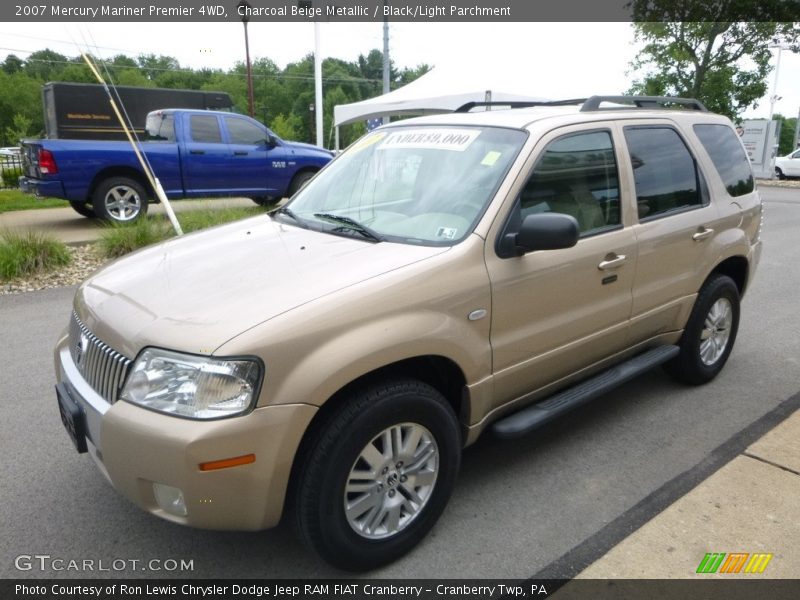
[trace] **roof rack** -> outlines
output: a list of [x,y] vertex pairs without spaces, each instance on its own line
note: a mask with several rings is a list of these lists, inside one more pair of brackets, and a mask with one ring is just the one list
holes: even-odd
[[517,108],[523,108],[545,106],[564,106],[581,104],[585,102],[586,98],[574,99],[551,101],[489,101],[481,102],[475,101],[469,102],[457,108],[454,112],[459,113],[463,113],[470,112],[473,108],[480,107],[484,107],[489,108],[494,107]]
[[633,104],[635,108],[652,109],[668,109],[674,107],[671,105],[678,105],[690,109],[705,112],[709,111],[699,100],[688,98],[671,97],[661,96],[592,96],[585,101],[581,108],[581,112],[587,112],[605,110],[621,110],[633,108],[630,106],[608,107],[600,108],[601,102],[610,102],[620,104]]

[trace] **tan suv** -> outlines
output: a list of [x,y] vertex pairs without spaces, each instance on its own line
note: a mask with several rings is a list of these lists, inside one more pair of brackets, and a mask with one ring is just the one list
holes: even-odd
[[89,453],[115,488],[145,510],[173,522],[213,529],[258,530],[274,526],[287,511],[304,539],[334,566],[366,570],[392,560],[412,548],[432,527],[446,505],[458,473],[461,451],[489,427],[502,437],[521,435],[659,363],[688,384],[706,383],[719,373],[734,345],[743,294],[759,260],[762,207],[743,147],[728,118],[708,113],[698,101],[644,97],[593,97],[586,101],[452,114],[402,121],[373,131],[347,149],[280,210],[145,249],[102,269],[79,287],[69,328],[55,350],[60,414],[78,449]]

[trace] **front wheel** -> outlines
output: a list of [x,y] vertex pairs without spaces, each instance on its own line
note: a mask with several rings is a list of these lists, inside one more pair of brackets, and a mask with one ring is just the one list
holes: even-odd
[[718,274],[708,279],[700,290],[679,345],[680,349],[679,355],[664,366],[667,372],[679,381],[693,385],[703,384],[713,379],[722,369],[728,358],[734,344],[738,328],[740,312],[740,295],[738,287],[730,277]]
[[105,220],[120,223],[133,222],[146,214],[148,206],[148,196],[143,186],[133,179],[125,177],[112,177],[101,182],[97,187],[93,196],[93,206],[98,217]]
[[781,180],[785,180],[787,178],[786,177],[782,170],[778,167],[775,167],[775,172],[777,179]]
[[288,196],[291,197],[311,180],[317,172],[309,171],[302,171],[294,176],[288,190]]
[[409,551],[427,534],[441,514],[451,494],[460,464],[460,434],[458,422],[449,404],[437,390],[419,381],[402,380],[373,385],[355,394],[332,416],[315,437],[303,460],[296,491],[295,516],[300,536],[327,561],[340,568],[355,571],[372,569],[392,561]]

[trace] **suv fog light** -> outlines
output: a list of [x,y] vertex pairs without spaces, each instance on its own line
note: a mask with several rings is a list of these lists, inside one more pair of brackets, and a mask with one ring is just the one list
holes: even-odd
[[182,490],[168,485],[157,483],[153,483],[153,491],[157,502],[160,508],[173,515],[178,516],[187,516],[187,509]]

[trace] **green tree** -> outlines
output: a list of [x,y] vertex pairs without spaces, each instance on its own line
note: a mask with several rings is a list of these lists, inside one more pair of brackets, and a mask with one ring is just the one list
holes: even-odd
[[6,127],[3,137],[6,142],[12,145],[17,145],[21,139],[27,137],[33,133],[32,129],[33,121],[32,119],[22,114],[15,114],[12,119],[12,122],[10,126]]
[[[770,45],[776,42],[789,45],[797,51],[799,29],[797,23],[753,22],[718,22],[731,2],[721,1],[704,4],[678,2],[674,0],[651,0],[650,5],[663,6],[671,22],[637,22],[633,24],[637,41],[645,44],[631,65],[633,69],[644,71],[644,76],[634,82],[628,93],[654,95],[664,95],[698,98],[711,110],[734,118],[745,109],[754,105],[768,90],[766,79],[772,67]],[[642,13],[635,13],[636,18],[641,18]]]
[[795,131],[797,123],[797,118],[787,118],[780,114],[775,114],[774,119],[779,120],[781,123],[779,138],[779,143],[778,156],[783,156],[789,154],[794,149],[795,139]]
[[12,74],[22,70],[24,66],[24,62],[20,58],[13,54],[9,54],[6,58],[2,65],[2,70],[8,74]]
[[48,49],[32,52],[25,61],[24,72],[29,76],[44,82],[58,80],[62,71],[69,62],[69,58],[59,53]]

